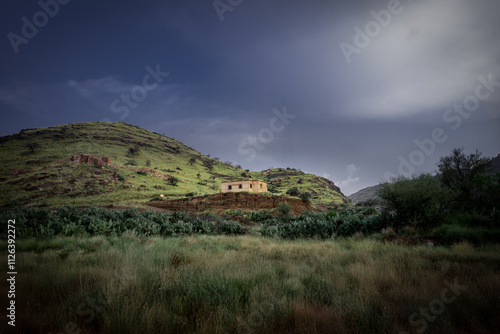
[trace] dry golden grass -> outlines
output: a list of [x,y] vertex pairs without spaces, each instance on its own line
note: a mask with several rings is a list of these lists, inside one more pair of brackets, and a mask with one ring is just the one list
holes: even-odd
[[[87,239],[59,238],[43,242],[19,240],[17,244],[17,333],[59,333],[72,326],[84,333],[161,333],[396,333],[402,331],[413,333],[423,330],[427,333],[496,333],[500,327],[500,246],[475,248],[468,244],[460,244],[449,247],[407,247],[383,244],[375,240],[317,241],[286,241],[254,237],[199,236],[180,238],[141,238],[129,235],[112,238],[96,237]],[[446,288],[445,297],[454,299],[428,321],[421,312],[436,306]],[[447,285],[455,283],[466,288],[454,295]],[[0,293],[6,295],[7,283],[1,282]]]

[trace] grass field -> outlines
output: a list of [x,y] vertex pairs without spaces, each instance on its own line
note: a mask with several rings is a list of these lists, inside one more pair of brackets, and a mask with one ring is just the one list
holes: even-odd
[[[118,237],[67,238],[58,237],[47,240],[16,240],[16,264],[17,268],[16,295],[17,314],[15,331],[21,333],[340,333],[498,333],[500,328],[500,245],[474,247],[465,242],[448,247],[408,247],[392,245],[369,239],[286,241],[255,236],[196,236],[177,238],[141,238],[131,233]],[[2,280],[0,294],[7,295],[7,282]],[[6,241],[1,241],[1,249],[7,249]]]

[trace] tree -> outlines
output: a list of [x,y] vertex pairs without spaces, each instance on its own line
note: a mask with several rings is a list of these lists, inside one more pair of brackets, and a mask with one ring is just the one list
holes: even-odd
[[130,147],[128,150],[128,151],[127,155],[131,157],[131,156],[135,156],[139,154],[140,148],[138,147]]
[[416,224],[427,227],[441,222],[446,212],[451,195],[449,190],[442,187],[438,179],[429,174],[423,174],[409,178],[401,176],[391,179],[391,182],[382,184],[377,194],[381,197],[384,208],[387,213],[391,212],[395,214],[396,225],[403,226],[410,224]]
[[168,184],[172,185],[173,186],[177,186],[177,184],[179,181],[180,180],[176,177],[171,175],[169,176],[168,176],[167,180]]
[[446,187],[453,188],[459,187],[460,188],[467,187],[473,180],[476,175],[483,174],[491,170],[491,158],[481,157],[482,153],[477,150],[468,156],[463,153],[464,148],[454,148],[451,155],[441,158],[438,164],[438,168],[441,174],[441,181]]
[[196,163],[196,158],[192,157],[189,159],[189,164],[192,165]]
[[208,169],[210,170],[208,171],[212,171],[213,169],[213,167],[214,163],[212,159],[208,159],[208,158],[203,160],[203,165]]
[[28,143],[24,146],[28,149],[33,153],[36,149],[41,147],[41,144],[37,142],[31,142],[33,143]]
[[474,199],[478,197],[477,190],[480,176],[485,174],[491,170],[491,159],[486,157],[482,157],[482,153],[477,150],[468,156],[463,152],[464,148],[456,148],[452,150],[452,154],[441,158],[438,164],[438,168],[440,173],[440,180],[444,186],[456,192],[456,203],[459,208],[463,208],[470,209],[478,203]]

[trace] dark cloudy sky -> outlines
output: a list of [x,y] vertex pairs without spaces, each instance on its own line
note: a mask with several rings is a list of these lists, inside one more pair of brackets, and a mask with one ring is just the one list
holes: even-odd
[[78,122],[101,121],[123,121],[174,137],[201,152],[257,170],[273,167],[293,167],[330,178],[347,194],[378,182],[391,174],[432,172],[439,157],[447,154],[455,147],[465,147],[467,153],[477,148],[488,156],[496,156],[500,149],[500,0],[404,0],[399,1],[251,0],[118,1],[46,0],[41,1],[9,0],[0,3],[0,110],[1,116],[0,135],[15,133],[22,129]]

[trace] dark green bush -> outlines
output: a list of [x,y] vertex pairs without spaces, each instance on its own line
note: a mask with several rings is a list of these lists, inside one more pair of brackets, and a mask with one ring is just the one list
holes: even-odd
[[364,208],[362,212],[364,216],[369,216],[378,214],[378,211],[373,207],[368,207]]
[[174,176],[170,175],[169,177],[168,175],[167,182],[168,184],[173,186],[177,186],[177,185],[180,180],[180,179]]
[[279,218],[271,218],[261,223],[261,235],[268,237],[280,237],[286,239],[295,239],[314,238],[321,239],[330,238],[335,232],[336,222],[327,220],[323,214],[309,214],[291,218],[287,221]]
[[393,212],[395,215],[395,222],[398,227],[415,224],[425,228],[431,227],[441,223],[447,212],[451,198],[451,192],[446,188],[441,187],[439,180],[429,174],[422,174],[415,177],[409,178],[402,176],[392,179],[390,183],[383,183],[379,191],[379,195],[382,199],[386,212]]
[[444,224],[435,228],[428,233],[426,237],[437,240],[439,242],[446,245],[450,245],[454,243],[462,242],[466,241],[476,245],[487,243],[498,243],[500,239],[500,228],[473,227],[469,226],[463,226],[456,224]]
[[233,221],[224,221],[223,223],[219,225],[218,230],[220,234],[232,235],[236,235],[243,234],[244,230],[240,223]]
[[124,165],[127,166],[136,166],[138,165],[136,160],[127,160]]
[[304,201],[308,201],[310,200],[312,196],[310,192],[306,191],[299,193],[299,197]]
[[386,220],[382,219],[379,215],[374,215],[369,217],[364,218],[361,222],[361,232],[365,235],[370,235],[375,233],[379,233],[385,228],[389,227]]
[[284,203],[279,203],[277,208],[278,216],[284,218],[288,217],[290,213],[291,209],[291,205],[283,202]]
[[[91,207],[85,208],[80,210],[72,207],[64,206],[58,210],[50,211],[43,209],[28,208],[14,211],[5,211],[0,213],[0,217],[5,221],[16,219],[16,234],[18,238],[27,238],[46,239],[57,235],[68,236],[91,236],[95,235],[118,236],[127,231],[131,231],[140,236],[151,236],[155,235],[170,236],[179,236],[197,234],[241,234],[245,232],[242,226],[238,222],[226,221],[227,217],[217,216],[196,216],[181,212],[175,212],[170,214],[147,210],[140,213],[137,209],[127,209],[122,211]],[[7,233],[7,224],[1,224],[2,233]]]
[[138,147],[130,147],[127,152],[127,156],[131,157],[134,156],[138,155],[140,151],[140,148]]
[[343,220],[340,221],[339,224],[337,231],[337,236],[344,237],[348,237],[353,235],[358,232],[361,232],[361,229],[363,225],[361,221],[358,217],[352,217],[351,219]]
[[330,238],[336,234],[338,237],[348,237],[360,232],[366,235],[369,235],[380,232],[383,228],[387,227],[387,222],[378,215],[372,215],[365,218],[362,213],[357,213],[351,210],[344,210],[339,213],[335,211],[331,210],[326,213],[309,213],[294,217],[288,217],[288,220],[281,217],[272,217],[261,222],[261,232],[262,236],[271,237],[278,237],[288,239],[300,239],[310,238],[321,239]]
[[214,233],[214,225],[210,222],[197,217],[193,222],[193,232],[196,234],[210,234]]
[[266,210],[261,210],[263,211],[254,211],[249,213],[247,217],[248,220],[256,222],[261,222],[265,221],[274,217],[270,211]]

